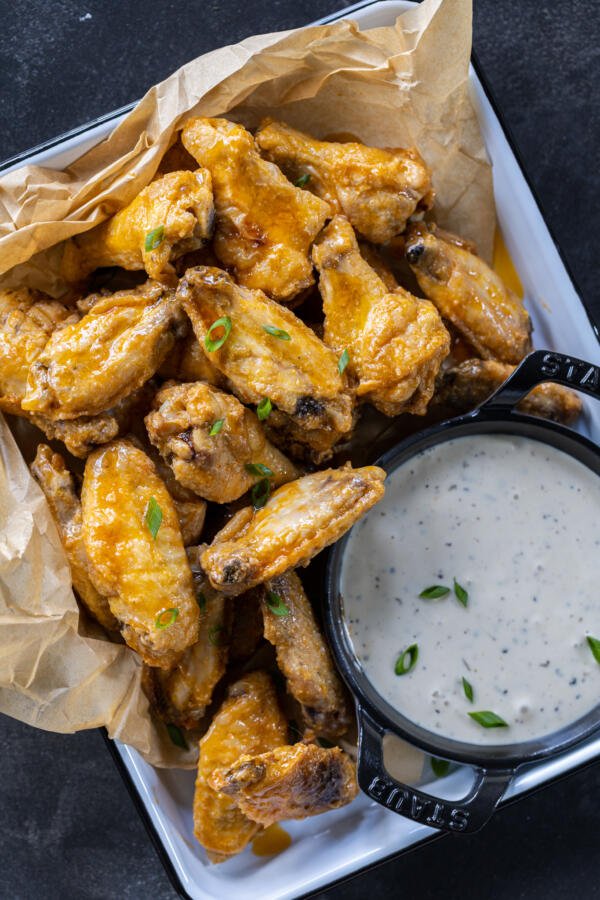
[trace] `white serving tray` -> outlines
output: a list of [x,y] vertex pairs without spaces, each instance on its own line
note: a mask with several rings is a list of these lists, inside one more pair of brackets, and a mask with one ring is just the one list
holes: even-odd
[[[145,763],[135,750],[116,742],[113,751],[179,893],[195,900],[295,900],[331,885],[436,835],[434,830],[394,814],[361,795],[348,807],[301,822],[284,824],[293,841],[288,849],[274,857],[256,857],[250,850],[219,866],[211,865],[193,835],[192,808],[194,773],[177,770],[158,770]],[[473,68],[470,83],[485,143],[493,165],[495,197],[499,222],[510,254],[521,279],[535,328],[535,347],[554,349],[600,363],[600,346],[590,322],[485,89]],[[105,137],[122,120],[127,108],[6,162],[0,169],[4,172],[29,162],[62,169]],[[515,777],[502,802],[506,802],[591,762],[600,754],[600,736],[556,758],[527,768]],[[413,4],[404,0],[365,1],[322,20],[319,24],[350,16],[364,28],[391,25],[397,16]],[[469,778],[463,768],[428,788],[449,798],[463,793]],[[600,443],[600,406],[588,402],[577,429]]]

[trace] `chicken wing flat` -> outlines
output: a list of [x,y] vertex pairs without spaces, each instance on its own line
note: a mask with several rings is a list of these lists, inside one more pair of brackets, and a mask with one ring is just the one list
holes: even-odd
[[265,827],[281,820],[302,819],[344,806],[355,798],[358,791],[354,765],[350,757],[337,747],[326,749],[312,744],[298,743],[293,745],[281,746],[261,754],[244,754],[229,768],[222,767],[216,770],[210,780],[211,787],[233,798],[244,815]]
[[347,731],[351,720],[350,712],[343,687],[333,665],[329,651],[315,619],[314,613],[298,576],[294,571],[290,571],[267,582],[267,592],[263,593],[262,608],[264,623],[264,636],[276,647],[278,667],[286,678],[288,690],[301,705],[306,725],[316,733],[331,738],[341,737]]
[[[240,403],[236,398],[202,382],[191,384],[175,384],[166,386],[155,396],[154,409],[145,419],[149,438],[169,464],[177,480],[183,485],[206,499],[221,503],[230,502],[240,497],[262,478],[261,471],[268,475],[276,486],[298,477],[298,470],[282,453],[270,444],[256,415]],[[254,468],[257,464],[263,468],[259,470]]]
[[276,166],[262,159],[251,134],[241,126],[223,119],[196,118],[188,121],[182,130],[182,142],[198,163],[209,170],[212,177],[216,214],[215,253],[222,263],[233,271],[237,280],[248,288],[260,289],[275,300],[288,301],[313,283],[312,267],[309,258],[310,245],[323,226],[331,211],[327,203],[290,183]]
[[110,609],[107,598],[96,589],[90,577],[89,563],[82,536],[82,514],[80,501],[76,493],[74,479],[68,470],[62,457],[46,445],[39,443],[35,459],[31,466],[32,473],[45,495],[58,529],[70,566],[73,586],[90,615],[109,631],[118,631],[118,623]]
[[376,243],[385,243],[405,229],[408,218],[417,211],[429,209],[433,202],[430,171],[416,149],[383,149],[370,147],[358,142],[340,143],[319,141],[282,123],[266,120],[256,133],[256,142],[265,157],[279,166],[292,183],[300,180],[304,187],[327,202],[333,213],[343,213],[362,236]]
[[154,375],[185,325],[185,319],[174,294],[155,282],[149,282],[139,288],[87,299],[89,310],[78,322],[66,326],[54,333],[30,369],[26,396],[22,404],[23,409],[58,419],[72,419],[82,415],[94,415],[112,407],[141,386]]
[[437,307],[441,315],[452,323],[464,336],[482,358],[517,364],[531,348],[531,325],[529,316],[520,299],[504,285],[501,279],[484,261],[464,247],[441,237],[439,232],[422,224],[410,225],[405,244],[406,257],[423,292]]
[[189,382],[202,381],[217,387],[225,387],[226,380],[219,370],[215,367],[203,350],[194,333],[193,332],[177,342],[160,367],[158,374],[166,379],[171,379],[181,382]]
[[219,862],[241,851],[259,830],[259,826],[240,811],[234,800],[210,787],[209,780],[217,768],[232,766],[242,754],[261,754],[285,743],[287,736],[287,722],[278,706],[273,682],[265,672],[255,671],[245,676],[230,687],[227,698],[215,716],[209,730],[200,741],[198,770],[194,800],[194,834],[214,862]]
[[243,403],[256,405],[268,397],[279,412],[287,415],[298,427],[298,432],[310,444],[314,432],[319,437],[324,432],[330,446],[352,428],[352,397],[338,369],[338,356],[316,336],[314,332],[288,309],[268,298],[264,293],[239,286],[224,272],[218,269],[199,267],[188,271],[180,283],[177,294],[190,318],[197,337],[203,347],[214,338],[218,343],[224,328],[215,324],[218,320],[230,326],[230,332],[222,345],[213,351],[207,351],[211,361],[226,377],[231,388]]
[[325,315],[324,341],[340,355],[345,349],[348,354],[348,371],[358,382],[356,395],[369,401],[386,415],[394,416],[404,412],[423,414],[433,393],[437,373],[450,348],[450,337],[434,305],[428,301],[418,299],[400,286],[390,293],[381,279],[362,256],[351,224],[345,217],[336,216],[321,234],[313,248],[313,258],[320,275],[319,282]]
[[234,596],[300,565],[305,565],[321,550],[341,537],[354,522],[383,496],[385,472],[374,465],[356,469],[347,466],[340,469],[323,470],[298,479],[277,489],[263,508],[255,511],[247,508],[236,514],[218,534],[202,556],[202,565],[214,588]]
[[[457,412],[467,412],[485,401],[510,375],[514,370],[514,366],[491,360],[468,359],[458,365],[444,371],[440,377],[432,405]],[[567,425],[573,424],[581,413],[582,405],[579,395],[565,387],[551,383],[537,385],[519,404],[517,409],[523,413],[544,418]]]
[[214,219],[211,179],[206,169],[194,171],[178,171],[167,174],[150,183],[130,204],[100,225],[66,242],[62,263],[63,275],[67,281],[78,282],[98,267],[119,266],[128,270],[145,270],[151,278],[158,280],[173,280],[174,272],[171,261],[188,252],[199,248],[211,236]]
[[108,598],[111,611],[119,621],[124,640],[140,654],[148,665],[169,669],[198,638],[199,610],[175,509],[169,493],[148,456],[128,441],[120,440],[94,452],[87,460],[82,492],[83,538],[95,587]]

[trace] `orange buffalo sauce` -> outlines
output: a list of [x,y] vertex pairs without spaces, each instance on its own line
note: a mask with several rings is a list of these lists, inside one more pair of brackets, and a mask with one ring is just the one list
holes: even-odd
[[254,854],[261,857],[279,854],[289,847],[292,841],[291,836],[279,825],[276,823],[267,828],[255,837],[252,843],[252,850]]
[[501,278],[506,286],[514,292],[522,300],[524,293],[523,287],[505,244],[500,228],[497,225],[494,238],[493,259],[493,269]]

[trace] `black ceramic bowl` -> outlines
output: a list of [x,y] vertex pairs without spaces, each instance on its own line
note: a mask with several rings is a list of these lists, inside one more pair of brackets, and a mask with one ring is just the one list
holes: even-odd
[[[327,603],[324,616],[327,633],[339,670],[355,698],[359,732],[357,776],[360,788],[373,799],[395,812],[441,830],[457,832],[476,831],[489,819],[518,766],[553,756],[600,731],[600,704],[585,716],[558,731],[528,742],[483,746],[447,739],[421,727],[399,713],[378,694],[366,676],[354,652],[344,621],[344,606],[340,586],[348,535],[333,547],[327,563],[326,580]],[[569,386],[600,399],[600,367],[560,354],[540,350],[530,354],[491,398],[471,413],[442,423],[407,439],[381,457],[376,463],[389,473],[423,450],[450,440],[465,436],[498,434],[523,436],[552,446],[572,456],[600,476],[600,448],[585,437],[561,425],[515,412],[515,405],[537,384],[549,381]],[[470,765],[475,768],[475,778],[469,793],[458,802],[443,800],[395,780],[384,768],[382,738],[388,731],[435,757]]]

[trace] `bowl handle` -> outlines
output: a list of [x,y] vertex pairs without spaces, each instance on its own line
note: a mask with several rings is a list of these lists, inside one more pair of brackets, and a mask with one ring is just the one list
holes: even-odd
[[477,411],[510,412],[527,393],[538,384],[545,382],[554,382],[583,392],[600,400],[600,368],[594,364],[561,353],[542,350],[538,350],[529,354],[492,396],[481,405]]
[[475,781],[468,794],[459,801],[444,800],[397,781],[386,771],[383,760],[383,738],[386,730],[378,725],[360,705],[357,710],[359,733],[357,776],[360,789],[378,803],[396,813],[428,826],[444,831],[456,833],[477,831],[489,820],[503,795],[514,773],[514,769],[488,770],[481,768],[475,768]]

